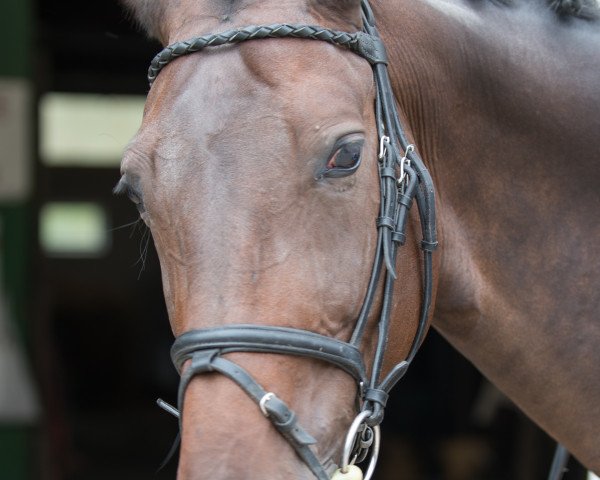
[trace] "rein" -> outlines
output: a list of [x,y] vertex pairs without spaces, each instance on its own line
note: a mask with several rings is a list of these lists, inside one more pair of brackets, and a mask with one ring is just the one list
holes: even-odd
[[[362,471],[352,464],[363,461],[372,449],[369,466],[364,478],[369,480],[373,474],[378,456],[380,436],[379,428],[390,391],[406,372],[423,339],[428,321],[433,289],[432,255],[437,246],[434,189],[431,177],[421,158],[409,142],[401,125],[387,69],[386,51],[375,26],[373,14],[367,0],[362,0],[363,31],[351,33],[336,31],[316,26],[284,24],[248,27],[196,38],[168,46],[154,58],[149,69],[148,78],[151,86],[163,67],[177,58],[206,48],[258,39],[289,37],[324,41],[349,50],[366,59],[372,66],[376,88],[375,110],[379,143],[378,166],[380,181],[380,211],[376,223],[378,238],[374,262],[365,298],[350,341],[346,342],[305,330],[273,326],[233,325],[186,332],[176,339],[171,350],[171,357],[181,377],[178,395],[179,412],[160,400],[158,404],[180,418],[180,429],[184,396],[187,386],[196,375],[208,372],[219,372],[232,380],[254,400],[262,413],[291,445],[318,480],[363,478]],[[347,435],[340,466],[332,477],[310,447],[317,441],[298,424],[295,413],[272,392],[268,392],[243,368],[222,356],[232,352],[276,353],[308,357],[332,363],[352,376],[357,381],[360,410]],[[389,332],[394,283],[397,277],[395,267],[398,248],[405,243],[408,214],[413,202],[417,204],[422,232],[423,268],[423,294],[418,328],[407,359],[397,364],[383,379],[381,373]],[[371,372],[369,376],[360,348],[382,274],[384,283],[382,302],[378,322],[378,338]],[[189,366],[183,371],[183,364],[189,360]]]

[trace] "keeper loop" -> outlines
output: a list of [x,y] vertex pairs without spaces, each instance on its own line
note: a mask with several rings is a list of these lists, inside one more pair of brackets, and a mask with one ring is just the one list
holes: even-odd
[[396,170],[392,167],[384,167],[382,168],[381,169],[381,174],[380,172],[381,177],[388,177],[393,179],[396,180],[397,178]]
[[389,394],[385,391],[381,389],[373,388],[368,388],[365,393],[364,398],[365,400],[381,405],[382,408],[386,408],[385,407],[389,398]]
[[406,241],[406,234],[402,232],[396,231],[395,230],[392,234],[392,241],[399,244],[400,245],[404,245]]
[[212,363],[215,357],[219,355],[219,350],[208,350],[206,351],[200,351],[196,352],[192,355],[192,359],[190,367],[194,372],[205,372],[214,371]]
[[391,230],[394,230],[395,226],[395,221],[393,218],[384,216],[385,217],[378,217],[376,223],[377,227],[383,227],[387,228]]
[[293,430],[296,423],[296,416],[294,412],[290,411],[289,416],[281,421],[276,420],[273,422],[277,427],[286,432],[289,432]]
[[421,241],[421,246],[422,250],[430,252],[434,252],[437,248],[438,244],[438,242],[432,242],[424,240]]
[[412,205],[412,198],[406,195],[402,194],[401,193],[398,197],[398,203],[404,206],[408,209],[410,209]]

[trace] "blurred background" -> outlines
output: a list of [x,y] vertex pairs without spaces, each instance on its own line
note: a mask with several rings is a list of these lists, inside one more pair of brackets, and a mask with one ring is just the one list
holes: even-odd
[[[2,0],[0,7],[0,40],[3,47],[0,65],[0,480],[173,479],[177,462],[156,473],[176,434],[177,422],[154,405],[156,396],[174,402],[178,379],[168,357],[172,338],[162,298],[158,262],[146,229],[137,222],[137,211],[124,199],[110,194],[119,177],[120,153],[139,125],[146,91],[146,66],[159,47],[135,29],[114,0]],[[549,469],[554,444],[438,336],[432,332],[414,366],[391,399],[384,428],[384,452],[377,478],[419,480],[544,479]],[[585,479],[585,472],[572,460],[566,480]]]

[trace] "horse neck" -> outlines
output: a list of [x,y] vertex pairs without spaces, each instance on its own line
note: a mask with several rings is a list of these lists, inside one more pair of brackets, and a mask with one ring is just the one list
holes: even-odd
[[[428,158],[432,170],[449,165],[448,157],[460,157],[462,162],[472,161],[477,167],[485,158],[503,158],[502,165],[508,168],[519,167],[522,155],[508,155],[511,145],[544,144],[548,154],[543,166],[553,162],[564,164],[563,158],[576,156],[592,171],[595,161],[582,139],[595,138],[600,120],[597,113],[600,100],[597,95],[598,51],[600,47],[600,21],[588,22],[576,19],[561,21],[547,6],[547,0],[539,0],[508,8],[490,0],[474,10],[471,3],[463,0],[412,2],[398,0],[374,5],[390,58],[390,69],[398,102],[423,155]],[[485,155],[466,157],[462,151],[468,137],[486,138]]]
[[598,238],[597,211],[600,201],[597,153],[600,148],[600,99],[598,95],[600,32],[597,23],[575,20],[560,22],[542,1],[508,7],[489,2],[473,10],[470,2],[398,2],[377,6],[382,32],[389,49],[391,70],[399,103],[417,146],[432,172],[438,194],[442,243],[442,261],[434,326],[545,430],[563,442],[588,466],[600,471],[597,434],[600,429],[600,387],[587,380],[600,375],[600,329],[596,320],[600,299],[594,288],[600,278],[600,247],[589,239]]

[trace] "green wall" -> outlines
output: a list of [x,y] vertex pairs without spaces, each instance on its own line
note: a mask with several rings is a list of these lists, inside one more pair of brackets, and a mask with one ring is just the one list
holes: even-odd
[[33,20],[32,9],[32,5],[30,0],[4,0],[0,7],[0,38],[4,47],[2,57],[2,62],[0,62],[0,74],[4,76],[31,77],[31,61],[32,27]]
[[[30,198],[8,203],[0,203],[0,216],[4,246],[3,270],[2,275],[7,293],[12,315],[17,323],[18,331],[26,344],[28,337],[28,295],[32,295],[30,284],[28,259],[28,251],[31,244],[31,233]],[[31,79],[32,30],[33,26],[32,4],[30,0],[4,0],[0,7],[0,45],[4,45],[0,65],[0,77],[6,77]],[[35,470],[34,439],[34,431],[31,427],[1,424],[0,429],[0,478],[4,480],[19,480],[31,478]]]

